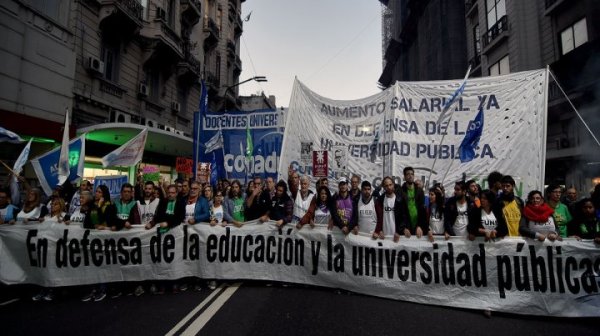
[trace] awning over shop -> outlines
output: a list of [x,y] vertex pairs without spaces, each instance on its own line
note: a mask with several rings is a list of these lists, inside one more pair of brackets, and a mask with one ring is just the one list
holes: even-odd
[[[148,127],[148,134],[145,151],[157,153],[172,156],[192,156],[192,151],[193,145],[192,138],[182,135],[156,128],[152,128]],[[147,126],[129,123],[104,123],[78,129],[76,133],[81,134],[86,133],[86,139],[91,141],[120,146],[132,138]]]

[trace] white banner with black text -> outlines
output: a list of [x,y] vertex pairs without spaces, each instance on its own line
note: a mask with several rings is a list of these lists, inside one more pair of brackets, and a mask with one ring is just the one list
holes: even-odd
[[600,248],[591,241],[538,242],[526,239],[505,239],[487,243],[482,240],[468,241],[458,238],[431,242],[413,237],[394,243],[391,239],[373,240],[369,237],[351,234],[345,237],[336,227],[331,232],[324,227],[305,227],[299,231],[288,225],[280,232],[273,223],[249,222],[241,228],[212,226],[207,224],[181,225],[165,233],[140,228],[117,232],[88,230],[76,226],[46,221],[41,224],[0,225],[0,281],[6,284],[36,284],[44,286],[68,286],[107,282],[176,279],[189,276],[211,279],[247,279],[277,281],[340,288],[364,294],[419,303],[525,314],[563,316],[600,316],[599,276],[600,272]]

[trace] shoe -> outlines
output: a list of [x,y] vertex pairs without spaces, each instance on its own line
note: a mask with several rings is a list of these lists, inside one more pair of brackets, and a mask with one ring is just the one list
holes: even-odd
[[203,289],[202,288],[199,284],[195,284],[197,285],[194,285],[193,289],[195,290],[193,291],[199,292]]
[[82,297],[81,301],[84,302],[88,302],[94,299],[95,295],[95,291],[91,291],[91,292],[83,297]]
[[182,284],[179,286],[179,290],[182,292],[183,292],[187,291],[188,287],[188,285],[186,284]]
[[180,287],[177,285],[173,285],[172,289],[172,293],[174,294],[178,294],[180,291]]
[[165,287],[163,286],[161,286],[155,290],[154,294],[157,295],[161,295],[165,294]]
[[39,293],[31,297],[32,301],[38,301],[42,300],[44,296],[42,292],[39,292]]
[[122,296],[122,292],[120,291],[118,291],[113,293],[109,296],[113,299],[120,298],[118,297]]
[[487,318],[491,318],[492,314],[491,310],[487,309],[486,308],[483,312],[484,316]]
[[135,288],[134,294],[137,298],[138,297],[145,293],[145,292],[142,286],[140,285]]
[[210,282],[209,280],[208,287],[211,290],[215,290],[217,286],[216,287],[216,282],[215,280],[211,280]]
[[98,295],[95,295],[94,300],[95,302],[99,302],[105,299],[107,295],[105,291],[100,292]]
[[151,285],[149,290],[151,294],[155,294],[157,291],[157,286],[154,284]]
[[49,302],[50,302],[54,300],[54,296],[52,291],[51,290],[49,291],[43,296],[43,300]]

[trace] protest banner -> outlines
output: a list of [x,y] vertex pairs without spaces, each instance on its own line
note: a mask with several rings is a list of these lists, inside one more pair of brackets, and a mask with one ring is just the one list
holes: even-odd
[[445,240],[441,237],[432,243],[425,238],[401,238],[397,244],[389,236],[384,240],[374,240],[367,236],[350,234],[345,237],[337,227],[330,231],[320,226],[298,230],[289,225],[280,232],[273,223],[246,222],[241,228],[214,226],[204,223],[193,225],[180,225],[168,231],[134,229],[115,232],[83,229],[74,225],[46,221],[41,224],[0,225],[0,281],[6,284],[35,284],[43,286],[64,286],[125,281],[162,280],[193,276],[214,279],[249,279],[287,282],[341,288],[363,294],[427,304],[538,315],[567,316],[600,316],[599,304],[600,260],[599,247],[592,241],[579,241],[567,238],[563,241],[545,242],[520,238],[509,238],[485,243],[481,238],[471,241],[456,237]]
[[[280,130],[281,124],[280,111],[258,111],[252,112],[234,111],[232,112],[198,115],[200,127],[199,144],[208,144],[218,133],[222,131],[222,156],[218,150],[215,156],[217,169],[222,167],[224,171],[217,173],[221,179],[225,177],[244,181],[248,176],[258,175],[264,178],[269,177],[276,178],[281,148],[283,134]],[[199,152],[199,162],[212,162],[213,158],[212,153],[206,153],[204,146]],[[246,150],[250,147],[253,152],[247,155]],[[299,152],[299,146],[295,150]]]
[[[454,95],[463,80],[416,82],[399,82],[378,94],[362,99],[348,101],[328,99],[312,91],[299,81],[295,81],[286,120],[285,133],[279,165],[280,178],[284,178],[290,164],[301,174],[313,176],[312,167],[306,167],[302,164],[299,150],[301,142],[313,141],[315,148],[332,151],[333,146],[345,146],[348,151],[347,172],[357,174],[377,187],[385,175],[395,176],[396,182],[401,182],[403,167],[414,167],[416,179],[423,179],[424,185],[443,182],[446,190],[451,190],[455,181],[474,179],[485,188],[484,179],[491,171],[499,171],[513,176],[517,182],[516,193],[543,188],[546,138],[546,108],[547,70],[535,70],[494,77],[469,78],[464,86],[464,90],[451,107],[452,113],[439,124],[438,119],[447,100]],[[471,160],[461,164],[459,148],[479,110],[483,111],[485,124]],[[330,153],[328,178],[337,179],[341,173],[335,171],[335,156]]]
[[98,176],[94,177],[94,181],[93,190],[95,191],[99,185],[106,185],[109,191],[112,200],[120,198],[120,191],[122,185],[128,182],[128,176],[124,175],[113,175],[109,176]]
[[190,175],[192,174],[193,164],[193,160],[189,158],[183,157],[177,157],[176,160],[176,172]]

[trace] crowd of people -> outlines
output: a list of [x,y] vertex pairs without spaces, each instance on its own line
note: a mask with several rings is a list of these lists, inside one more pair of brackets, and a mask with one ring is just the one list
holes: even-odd
[[[403,171],[403,184],[397,184],[392,177],[384,177],[380,185],[375,186],[356,175],[338,178],[338,192],[332,193],[327,177],[319,179],[313,189],[310,177],[300,175],[290,167],[287,182],[256,176],[244,186],[238,181],[221,180],[215,185],[179,178],[174,184],[166,185],[138,179],[136,186],[126,183],[121,186],[120,197],[112,200],[107,186],[99,185],[94,191],[89,181],[82,181],[79,188],[70,192],[63,187],[56,187],[47,202],[43,202],[41,190],[26,185],[24,201],[16,203],[8,189],[0,189],[0,224],[24,223],[51,220],[88,229],[117,231],[130,229],[135,226],[148,230],[155,229],[164,232],[180,224],[232,225],[238,227],[255,220],[260,224],[272,220],[280,231],[288,223],[300,231],[322,225],[330,230],[335,226],[345,234],[361,234],[376,239],[391,239],[397,243],[402,237],[424,237],[433,242],[436,236],[445,237],[457,236],[472,240],[479,236],[490,242],[506,236],[520,236],[532,239],[556,241],[568,237],[591,240],[600,245],[600,185],[596,185],[590,197],[579,199],[574,188],[563,189],[560,185],[549,185],[545,191],[533,190],[529,192],[525,201],[515,195],[515,180],[509,175],[493,172],[486,178],[489,189],[483,190],[476,181],[457,181],[454,185],[453,195],[447,199],[443,185],[438,183],[425,191],[420,180],[415,179],[414,168],[406,167]],[[84,288],[82,301],[101,301],[108,296],[117,297],[124,293],[142,295],[146,290],[158,294],[164,293],[167,286],[174,292],[186,290],[190,285],[198,291],[204,286],[198,278],[185,280],[154,282],[149,287],[138,283],[112,284],[99,284]],[[52,289],[43,288],[33,295],[33,299],[51,301],[54,297]],[[206,283],[210,289],[216,289],[216,281],[211,280]]]

